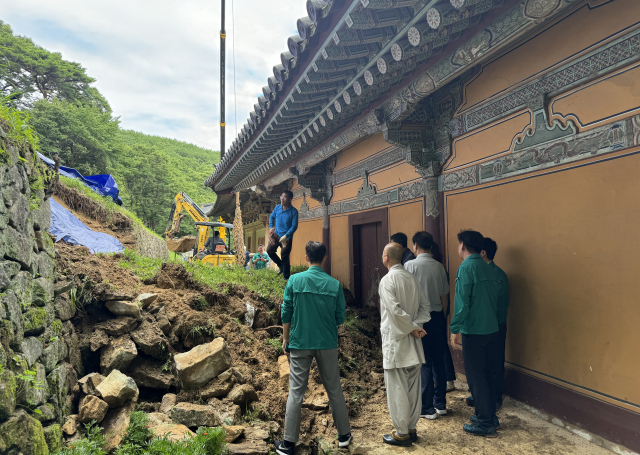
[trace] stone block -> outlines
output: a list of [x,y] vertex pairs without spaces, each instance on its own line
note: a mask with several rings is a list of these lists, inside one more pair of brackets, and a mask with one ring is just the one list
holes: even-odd
[[70,292],[70,291],[76,287],[74,282],[72,281],[60,281],[54,285],[54,292],[55,296],[57,296],[61,294]]
[[234,404],[228,400],[222,401],[216,398],[213,398],[207,403],[212,407],[218,421],[225,425],[237,425],[242,423],[242,415],[240,406]]
[[144,293],[140,295],[139,295],[136,300],[138,301],[142,309],[145,309],[150,305],[158,298],[158,294],[154,293]]
[[35,408],[40,412],[35,412],[31,415],[33,417],[42,423],[46,423],[55,420],[56,416],[55,412],[55,408],[51,403],[46,403]]
[[56,366],[60,362],[67,357],[67,348],[64,340],[60,339],[52,342],[44,349],[41,357],[41,361],[44,365],[47,373],[51,372]]
[[97,389],[98,385],[106,378],[98,373],[91,373],[81,378],[78,382],[80,387],[82,391],[85,395],[94,395],[99,396]]
[[31,296],[33,304],[41,307],[46,305],[52,301],[54,295],[53,286],[53,282],[51,278],[40,277],[32,281],[32,289]]
[[102,349],[100,360],[101,373],[106,376],[110,374],[112,370],[126,371],[133,359],[135,359],[138,354],[136,346],[129,336],[130,335],[124,335],[111,341],[111,343]]
[[169,372],[163,371],[163,362],[147,358],[144,359],[138,358],[129,369],[129,374],[135,381],[138,386],[156,389],[168,389],[176,383],[176,379],[174,375]]
[[18,193],[13,195],[12,194],[13,204],[7,209],[8,221],[8,225],[20,232],[25,232],[28,218],[30,213],[30,204],[28,198],[22,194]]
[[55,245],[53,240],[48,232],[44,231],[36,230],[34,232],[36,244],[38,250],[47,254],[50,258],[55,258]]
[[197,388],[207,384],[210,380],[231,367],[231,358],[226,344],[223,338],[216,338],[212,342],[198,346],[185,353],[175,355],[174,359],[180,381],[185,389]]
[[31,258],[35,257],[34,262],[37,266],[37,272],[40,276],[48,278],[52,278],[54,275],[56,265],[54,260],[48,254],[44,252],[40,252]]
[[168,440],[174,441],[178,441],[191,436],[195,436],[195,433],[190,430],[189,428],[184,425],[178,424],[162,424],[152,428],[155,437],[162,437],[166,436]]
[[0,377],[0,421],[6,420],[12,415],[15,410],[16,402],[15,392],[17,383],[14,373],[8,369],[5,369]]
[[269,447],[266,442],[262,441],[249,441],[236,444],[231,444],[227,446],[229,451],[229,455],[261,455],[269,453]]
[[74,436],[79,428],[79,416],[75,414],[67,417],[64,424],[61,428],[62,432],[68,436]]
[[49,449],[49,453],[51,454],[59,452],[62,448],[62,432],[60,424],[53,424],[43,428],[45,440]]
[[74,317],[76,313],[76,308],[72,301],[67,293],[63,293],[56,296],[54,302],[55,315],[62,321],[67,321]]
[[131,337],[141,351],[148,355],[158,359],[164,359],[168,351],[167,345],[163,337],[163,334],[157,326],[153,317],[154,316],[147,315],[142,320],[138,327],[130,333]]
[[[17,299],[13,290],[8,290],[2,295],[0,295],[0,302],[5,310],[8,319],[10,323],[10,327],[5,323],[3,332],[5,332],[4,336],[10,339],[10,344],[13,349],[19,350],[22,342],[24,338],[23,319],[21,306]],[[11,333],[12,337],[8,337]]]
[[151,412],[147,414],[148,419],[148,423],[149,429],[159,425],[167,424],[171,424],[173,423],[169,416],[161,412]]
[[125,402],[135,397],[139,391],[134,380],[117,370],[113,370],[96,388],[103,400],[112,408],[123,406]]
[[34,229],[44,231],[48,231],[50,227],[50,221],[51,215],[50,202],[49,198],[41,203],[40,208],[35,210],[31,210],[31,219],[33,223]]
[[99,329],[105,332],[109,335],[114,336],[120,336],[129,333],[133,330],[138,326],[138,321],[132,317],[120,316],[116,318],[106,321],[96,325],[96,329]]
[[90,348],[92,352],[94,352],[104,347],[109,345],[110,340],[106,333],[102,329],[96,328],[92,335],[90,339]]
[[4,229],[2,240],[2,244],[5,258],[20,263],[23,269],[27,269],[31,266],[32,242],[31,238],[9,226]]
[[67,347],[67,355],[65,360],[71,364],[76,371],[79,376],[84,376],[84,364],[82,358],[82,353],[81,353],[79,340],[75,330],[74,330],[64,335],[63,339]]
[[118,316],[129,316],[134,318],[137,320],[141,320],[141,314],[140,309],[137,303],[129,301],[121,300],[111,300],[106,302],[106,307],[114,314]]
[[162,399],[160,408],[160,412],[168,415],[173,407],[174,406],[176,405],[177,401],[177,397],[175,394],[169,393],[164,395]]
[[43,427],[40,422],[28,415],[25,411],[21,409],[14,414],[10,419],[0,425],[0,439],[3,443],[4,447],[4,453],[9,454],[16,454],[21,453],[27,455],[49,455],[49,450],[44,435]]
[[203,399],[218,398],[222,398],[228,395],[236,382],[236,380],[231,369],[222,373],[216,378],[214,379],[201,389],[200,395]]
[[28,336],[39,335],[43,333],[48,325],[52,322],[48,313],[44,308],[38,307],[33,307],[23,314],[24,327],[23,325],[24,334]]
[[257,394],[252,385],[248,384],[237,384],[232,390],[229,394],[227,398],[233,402],[234,404],[246,407],[252,402],[257,400],[258,398]]
[[244,427],[240,426],[226,426],[224,427],[225,433],[225,442],[228,443],[232,443],[244,434]]
[[105,435],[105,444],[103,448],[106,452],[110,452],[116,448],[120,443],[125,434],[130,422],[131,413],[135,410],[138,395],[137,391],[135,395],[131,400],[123,406],[116,409],[110,409],[102,423],[103,431],[103,435]]
[[100,296],[102,300],[107,301],[132,301],[133,297],[129,294],[124,293],[119,291],[114,288],[110,288],[102,292]]
[[173,422],[182,424],[188,427],[193,428],[203,426],[207,426],[212,427],[221,425],[212,407],[205,405],[200,405],[186,402],[184,403],[178,403],[171,409],[170,416]]
[[42,355],[43,351],[43,344],[37,338],[33,337],[27,337],[21,344],[21,351],[24,357],[27,362],[29,368],[31,368],[37,359]]
[[20,271],[14,277],[9,288],[14,292],[17,299],[21,306],[23,311],[29,308],[32,300],[32,283],[33,279],[30,273],[26,271]]
[[172,327],[171,324],[167,318],[163,313],[160,313],[155,316],[157,324],[160,329],[165,335],[169,335],[170,332]]
[[94,420],[98,423],[102,422],[106,415],[109,408],[109,405],[101,399],[92,395],[87,395],[80,401],[78,419],[80,423],[88,423]]

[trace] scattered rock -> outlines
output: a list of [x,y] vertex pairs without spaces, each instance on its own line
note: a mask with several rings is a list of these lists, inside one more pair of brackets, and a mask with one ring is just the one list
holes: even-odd
[[138,389],[133,379],[125,375],[118,370],[113,370],[96,388],[104,401],[106,401],[110,408],[115,408],[123,405],[126,401],[135,397],[138,393]]
[[137,385],[155,389],[168,389],[177,382],[174,375],[163,371],[163,364],[159,361],[152,359],[146,359],[138,358],[138,360],[134,363],[130,369],[129,374],[135,381]]
[[329,405],[329,399],[324,389],[318,390],[316,394],[314,394],[306,400],[304,401],[302,406],[311,410],[318,411],[322,411],[328,409]]
[[67,293],[63,293],[56,296],[54,302],[54,306],[56,317],[62,321],[66,321],[70,319],[75,316],[76,312],[76,308],[72,301]]
[[37,338],[33,337],[27,337],[21,344],[21,351],[30,369],[37,359],[42,355],[43,349],[43,345]]
[[112,289],[111,291],[107,290],[102,293],[101,299],[105,301],[130,301],[134,299],[130,294],[122,293]]
[[108,375],[112,370],[126,371],[130,363],[138,355],[136,346],[129,336],[130,335],[124,335],[113,340],[109,345],[102,349],[100,360],[101,373],[104,375]]
[[138,322],[135,318],[123,316],[118,317],[101,323],[96,325],[96,329],[101,329],[109,335],[114,336],[120,336],[129,333],[137,327]]
[[179,423],[191,428],[193,427],[206,426],[213,427],[221,425],[222,422],[218,419],[212,407],[207,405],[200,405],[186,402],[176,404],[171,410],[170,414],[171,418],[174,422]]
[[167,424],[171,424],[173,423],[169,416],[163,413],[159,412],[152,412],[147,414],[148,420],[148,424],[149,428],[153,428],[159,425]]
[[269,453],[269,448],[266,442],[262,441],[250,441],[237,444],[232,444],[228,445],[229,454],[236,455],[261,455]]
[[102,422],[106,415],[109,408],[109,405],[104,401],[99,398],[92,395],[87,395],[80,401],[79,410],[78,421],[82,423],[88,423],[94,420],[98,423]]
[[178,354],[174,357],[179,378],[182,384],[185,389],[191,389],[200,387],[206,384],[213,378],[217,376],[231,366],[231,357],[224,339],[220,337],[215,339],[210,343],[204,344],[196,347],[186,353]]
[[242,416],[240,407],[227,400],[223,401],[219,400],[216,398],[212,398],[208,403],[213,409],[214,413],[221,424],[230,425],[237,425],[241,423]]
[[158,313],[156,316],[156,321],[158,326],[162,332],[167,336],[170,332],[172,327],[171,324],[167,318],[164,314],[165,313]]
[[232,389],[236,381],[235,377],[231,369],[230,369],[222,373],[200,390],[200,396],[204,399],[209,399],[214,397],[219,398],[227,396]]
[[110,340],[106,333],[102,330],[97,328],[92,335],[90,341],[90,346],[92,353],[104,347],[109,345]]
[[105,444],[103,448],[106,452],[110,452],[118,446],[126,433],[127,428],[130,422],[130,415],[135,409],[136,404],[137,402],[138,394],[137,391],[132,400],[125,405],[117,409],[110,409],[102,423],[103,431],[103,435],[105,435]]
[[111,300],[106,302],[106,308],[114,314],[120,316],[129,316],[139,320],[141,319],[141,314],[140,309],[137,303],[129,301],[121,300]]
[[162,401],[160,407],[160,412],[165,414],[169,414],[172,408],[176,405],[177,401],[177,396],[174,394],[170,393],[163,395]]
[[286,355],[283,355],[278,358],[278,365],[280,378],[285,379],[288,381],[290,373],[290,368],[288,359]]
[[138,410],[147,413],[147,414],[155,412],[158,412],[160,405],[160,403],[145,402],[140,402],[138,405]]
[[178,424],[162,424],[152,428],[154,435],[158,437],[162,437],[166,435],[169,440],[173,441],[177,441],[186,438],[184,437],[195,436],[195,434],[189,428],[184,425]]
[[66,421],[62,427],[62,431],[65,435],[69,436],[73,436],[77,432],[79,423],[79,416],[74,414],[67,417]]
[[98,373],[91,373],[81,378],[78,382],[82,391],[86,395],[94,395],[98,396],[99,394],[96,390],[98,386],[105,378],[104,376]]
[[245,366],[246,367],[239,368],[241,367],[233,367],[232,371],[238,383],[243,384],[251,383],[252,381],[252,376],[250,372],[250,368]]
[[55,284],[54,289],[54,295],[57,296],[70,291],[75,288],[75,283],[72,281],[63,281]]
[[143,309],[145,309],[150,305],[158,298],[158,294],[154,293],[145,293],[138,296],[137,300],[142,308]]
[[226,426],[224,427],[225,433],[225,442],[228,443],[232,443],[244,434],[244,427],[240,426]]
[[232,401],[235,404],[246,407],[250,403],[257,400],[258,398],[257,394],[253,387],[249,384],[237,384],[228,395],[228,399]]
[[56,417],[55,413],[55,409],[53,405],[49,403],[44,403],[46,404],[41,405],[36,408],[40,413],[33,413],[33,417],[40,421],[42,423],[53,421]]
[[168,351],[167,345],[163,337],[163,333],[158,328],[153,317],[148,314],[141,322],[139,326],[135,330],[131,332],[130,336],[142,352],[157,359],[164,359]]

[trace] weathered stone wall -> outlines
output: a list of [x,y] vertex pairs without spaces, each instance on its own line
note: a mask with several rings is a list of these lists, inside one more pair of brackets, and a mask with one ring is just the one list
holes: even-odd
[[50,208],[47,192],[53,174],[39,163],[32,148],[27,142],[19,144],[14,141],[9,126],[0,119],[0,454],[47,454],[60,446],[61,427],[73,406],[74,396],[78,395],[77,374],[83,372],[75,329],[69,320],[75,315],[75,295],[73,282],[56,281],[56,248],[47,231],[50,223]]

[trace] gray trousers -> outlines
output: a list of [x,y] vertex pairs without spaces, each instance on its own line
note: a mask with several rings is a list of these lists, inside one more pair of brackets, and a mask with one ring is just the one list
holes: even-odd
[[387,369],[384,370],[385,387],[387,391],[388,405],[391,418],[398,434],[405,435],[411,430],[415,429],[419,419],[422,404],[421,391],[421,364],[405,368]]
[[290,442],[297,442],[299,438],[301,415],[301,409],[305,393],[307,389],[309,374],[313,358],[315,357],[321,379],[328,396],[333,417],[339,435],[345,435],[351,432],[347,409],[340,381],[338,362],[338,349],[314,350],[301,350],[291,349],[290,360],[289,392],[286,409],[284,439]]

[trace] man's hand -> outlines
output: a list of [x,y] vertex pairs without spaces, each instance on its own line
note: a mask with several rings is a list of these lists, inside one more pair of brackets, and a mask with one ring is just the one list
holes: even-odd
[[461,349],[461,345],[460,347],[459,342],[460,337],[459,334],[454,334],[452,333],[450,337],[450,341],[451,347],[453,347],[455,349]]
[[270,227],[269,232],[270,234],[274,233],[275,229],[275,227],[271,228]]
[[289,343],[289,340],[285,340],[283,339],[282,349],[284,353],[287,357],[289,360],[290,354],[290,353],[285,350],[286,345]]
[[423,338],[427,334],[425,330],[423,329],[417,329],[410,332],[411,335],[417,338]]

